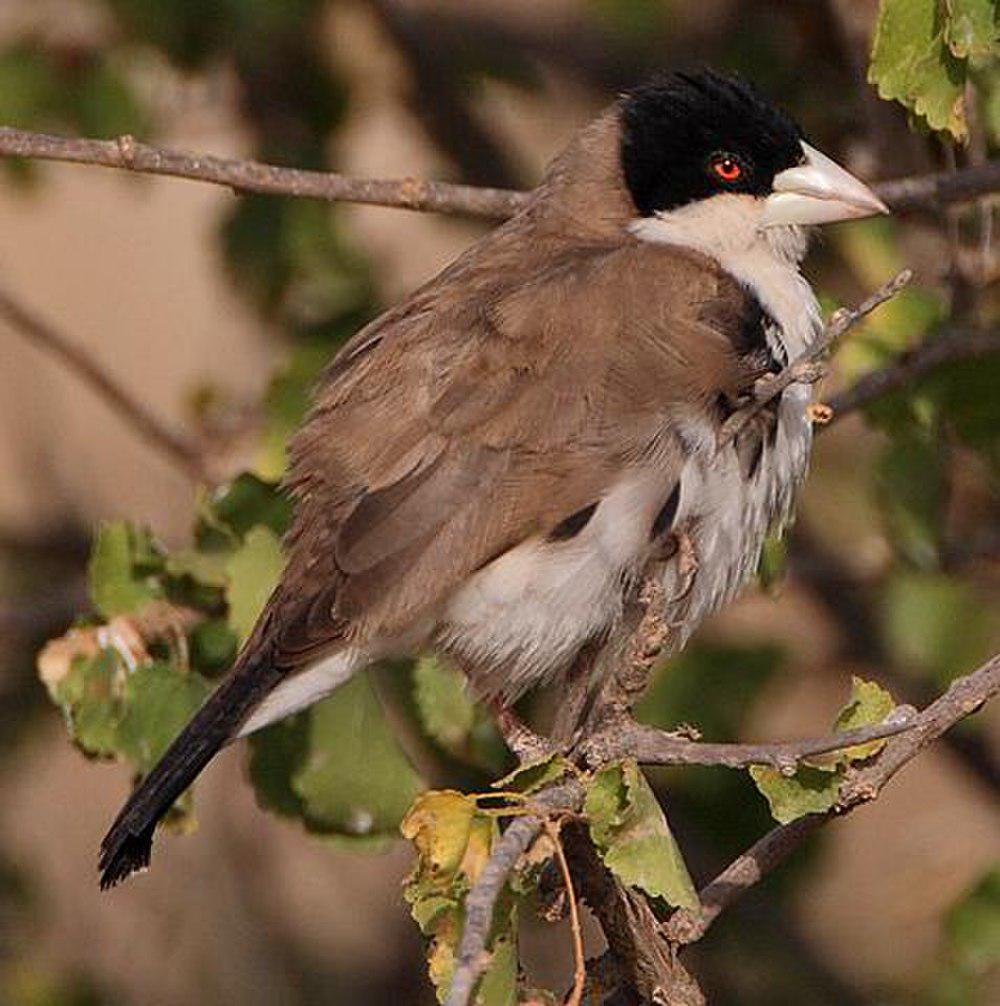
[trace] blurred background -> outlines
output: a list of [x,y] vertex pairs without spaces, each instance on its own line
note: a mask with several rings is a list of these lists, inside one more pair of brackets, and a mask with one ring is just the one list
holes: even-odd
[[[958,166],[989,156],[1000,120],[1000,92],[970,111],[971,144],[957,150],[919,129],[865,82],[877,0],[161,0],[0,0],[0,124],[85,136],[132,135],[161,145],[360,175],[423,177],[518,188],[534,185],[549,158],[616,93],[656,69],[705,63],[742,72],[796,115],[813,143],[871,181]],[[165,550],[184,550],[204,494],[91,390],[15,325],[0,324],[0,1003],[12,1006],[431,1003],[419,934],[399,896],[411,853],[400,841],[368,853],[257,807],[240,750],[228,750],[198,784],[198,832],[160,838],[154,872],[104,896],[96,890],[96,844],[128,788],[129,768],[81,754],[36,675],[35,652],[88,610],[87,559],[96,522],[123,519],[150,528]],[[363,322],[434,274],[488,228],[484,222],[395,210],[240,196],[216,186],[73,166],[0,161],[0,292],[87,352],[169,426],[188,431],[228,477],[248,467],[265,481],[280,476],[284,443],[321,363]],[[710,740],[765,739],[824,734],[855,673],[884,683],[898,699],[920,705],[998,648],[1000,637],[1000,362],[996,355],[947,369],[822,431],[798,522],[787,541],[770,549],[761,584],[700,632],[687,654],[660,675],[644,710],[656,723],[696,723]],[[988,709],[909,766],[874,805],[831,827],[729,913],[690,958],[712,1004],[983,1004],[1000,1002],[999,709]],[[909,347],[951,330],[996,327],[999,304],[988,205],[830,229],[806,266],[827,307],[855,302],[905,264],[916,269],[915,285],[851,336],[821,394],[826,398]],[[656,777],[695,880],[704,881],[770,826],[766,805],[743,773],[687,769]],[[538,984],[565,989],[572,964],[566,929],[526,921],[525,958]],[[487,779],[428,744],[410,754],[427,780],[466,785]],[[379,686],[406,708],[409,671],[396,669]]]

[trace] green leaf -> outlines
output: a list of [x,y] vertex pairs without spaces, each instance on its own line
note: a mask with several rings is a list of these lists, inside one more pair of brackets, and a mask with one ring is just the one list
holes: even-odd
[[955,139],[964,140],[968,133],[964,100],[967,64],[957,57],[946,43],[946,20],[939,0],[882,0],[876,28],[869,77],[882,98],[898,101],[925,120],[932,129],[949,132]]
[[141,666],[126,677],[124,693],[124,712],[118,726],[117,747],[139,773],[147,773],[210,693],[212,685],[199,675],[182,671],[170,665],[156,662]]
[[0,121],[9,126],[25,129],[37,129],[50,124],[61,102],[59,85],[49,60],[37,47],[24,43],[18,43],[0,52]]
[[833,807],[837,801],[840,779],[840,774],[808,766],[801,766],[793,776],[786,776],[777,770],[763,766],[752,766],[749,770],[750,774],[761,793],[766,797],[773,818],[780,823],[785,824],[811,813],[822,813]]
[[998,37],[997,22],[999,8],[995,0],[943,0],[948,14],[945,27],[945,40],[952,53],[958,58],[987,57],[996,53]]
[[228,555],[223,552],[212,552],[189,548],[168,553],[165,563],[166,572],[169,576],[179,579],[188,577],[200,584],[213,587],[226,587],[228,580],[226,565]]
[[918,572],[899,572],[890,581],[883,607],[887,640],[891,651],[898,663],[946,684],[958,673],[975,666],[989,655],[991,638],[996,629],[996,616],[992,607],[981,602],[968,584],[943,574]]
[[279,539],[273,531],[264,526],[257,526],[248,531],[242,545],[225,561],[229,582],[227,597],[229,608],[229,625],[241,640],[246,638],[252,629],[260,612],[278,581],[284,565],[284,558]]
[[516,917],[512,908],[510,920],[503,933],[494,938],[490,951],[491,956],[487,968],[480,981],[474,1001],[479,1006],[516,1006],[517,1002],[518,955],[514,929]]
[[147,663],[130,672],[122,666],[120,658],[111,650],[104,650],[92,659],[77,659],[68,673],[57,685],[55,697],[65,713],[72,738],[87,754],[124,758],[139,773],[147,772],[210,692],[211,684],[199,675],[182,671],[166,663]]
[[893,540],[900,552],[914,564],[924,568],[934,568],[938,562],[945,489],[945,477],[940,445],[935,438],[910,432],[894,439],[882,452],[877,461],[873,472],[879,502]]
[[293,786],[293,779],[306,759],[309,746],[309,715],[304,713],[280,721],[251,735],[248,742],[249,754],[248,769],[258,805],[283,816],[301,818],[305,816],[303,801]]
[[286,445],[289,439],[301,424],[311,401],[313,389],[324,367],[331,357],[331,347],[326,339],[311,338],[296,346],[283,368],[273,376],[262,405],[265,418],[261,447],[255,459],[255,469],[263,478],[279,479],[287,467]]
[[950,956],[957,966],[965,972],[984,976],[990,968],[1000,967],[1000,865],[993,867],[948,913],[944,925]]
[[291,502],[275,483],[266,481],[250,473],[243,473],[227,485],[216,490],[202,505],[196,530],[196,540],[200,548],[231,547],[253,527],[263,525],[279,536],[283,535],[290,524],[292,512]]
[[[844,732],[881,723],[890,715],[895,707],[895,703],[891,694],[875,682],[868,681],[852,675],[851,693],[847,703],[841,709],[835,721],[834,728],[836,732]],[[868,743],[854,746],[838,753],[840,760],[849,761],[862,760],[876,754],[885,744],[885,740],[877,740]]]
[[426,656],[418,660],[413,670],[414,696],[418,713],[425,732],[443,748],[452,753],[461,753],[467,744],[476,719],[475,704],[467,692],[464,676],[458,671],[443,664],[434,656]]
[[940,368],[922,385],[922,390],[936,406],[942,419],[964,444],[983,455],[995,472],[1000,472],[1000,438],[996,435],[1000,426],[1000,397],[995,393],[1000,384],[1000,353],[972,361],[965,361]]
[[127,134],[143,135],[149,131],[149,121],[126,77],[106,59],[98,59],[83,69],[68,89],[71,105],[68,111],[74,125],[86,136],[112,137]]
[[88,570],[90,595],[95,606],[105,618],[136,611],[149,601],[162,595],[160,588],[154,577],[140,574],[140,562],[148,566],[156,551],[148,531],[136,528],[124,521],[103,523],[99,528],[92,550]]
[[604,862],[623,883],[635,887],[676,907],[698,907],[697,895],[680,851],[671,833],[665,817],[650,786],[634,761],[630,760],[604,768],[596,773],[588,787],[584,807],[593,840]]
[[87,754],[102,757],[113,757],[118,751],[118,724],[121,713],[122,689],[119,662],[113,651],[106,650],[91,659],[77,658],[66,675],[56,685],[54,697],[65,715],[70,735],[76,744]]
[[190,635],[190,661],[194,667],[209,674],[217,674],[230,666],[236,654],[238,646],[237,636],[224,620],[217,618],[202,622],[195,626]]
[[[783,825],[807,814],[825,812],[836,804],[844,768],[851,762],[871,757],[884,746],[885,740],[877,740],[811,759],[808,764],[801,764],[791,776],[767,766],[751,766],[749,773],[758,789],[766,798],[773,818]],[[895,707],[892,695],[876,683],[852,676],[851,692],[848,700],[838,713],[834,725],[835,732],[842,732],[883,722]]]
[[396,831],[405,812],[424,785],[401,749],[386,721],[366,674],[358,674],[308,713],[308,753],[292,778],[292,788],[302,801],[307,824],[317,830],[365,836]]

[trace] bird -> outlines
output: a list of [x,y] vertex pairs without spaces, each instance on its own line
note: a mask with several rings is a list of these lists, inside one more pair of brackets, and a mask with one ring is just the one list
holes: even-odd
[[222,747],[320,700],[368,664],[431,651],[463,671],[475,695],[506,709],[527,689],[562,679],[582,652],[609,640],[650,563],[656,560],[675,651],[706,616],[731,599],[755,570],[767,532],[789,519],[810,454],[809,388],[793,383],[730,442],[719,445],[721,424],[752,395],[755,382],[808,350],[823,329],[816,297],[800,269],[812,226],[889,212],[871,188],[808,143],[796,122],[739,75],[703,70],[660,74],[623,94],[572,138],[518,213],[480,239],[431,280],[363,328],[334,357],[318,383],[311,410],[290,443],[286,489],[295,503],[284,572],[226,677],[131,794],[103,841],[98,862],[103,889],[149,866],[156,824]]

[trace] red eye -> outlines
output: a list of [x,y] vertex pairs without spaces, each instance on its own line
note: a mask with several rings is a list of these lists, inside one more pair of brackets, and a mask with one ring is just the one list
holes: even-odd
[[740,163],[734,156],[723,154],[712,157],[709,166],[713,174],[726,183],[732,183],[740,179],[743,174],[743,169]]

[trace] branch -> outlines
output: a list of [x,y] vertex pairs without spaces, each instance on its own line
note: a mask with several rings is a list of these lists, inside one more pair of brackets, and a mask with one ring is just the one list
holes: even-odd
[[837,805],[826,813],[809,815],[772,830],[732,863],[699,893],[701,907],[699,911],[681,910],[673,915],[666,926],[667,935],[674,943],[685,944],[699,940],[715,920],[725,909],[795,851],[805,839],[829,821],[877,798],[885,784],[914,757],[963,718],[975,712],[1000,693],[1000,657],[999,653],[972,673],[954,681],[947,691],[915,718],[905,733],[889,741],[881,752],[866,764],[849,770],[842,784]]
[[226,186],[240,193],[247,192],[369,204],[423,211],[449,213],[494,219],[511,217],[525,204],[527,193],[405,178],[399,180],[354,178],[339,174],[279,167],[258,162],[187,153],[142,143],[127,135],[114,140],[76,139],[0,127],[0,157],[16,157],[97,165],[140,173],[185,178]]
[[[142,173],[187,178],[225,186],[237,191],[370,204],[430,212],[450,213],[499,220],[512,216],[525,205],[530,194],[506,189],[487,188],[413,179],[382,179],[354,178],[335,173],[300,170],[256,162],[191,153],[145,144],[128,135],[112,140],[69,138],[0,126],[0,156],[91,164]],[[956,171],[897,179],[873,185],[875,192],[896,212],[933,208],[943,204],[969,201],[1000,191],[1000,160]]]
[[508,877],[518,861],[541,831],[548,816],[554,813],[579,810],[583,803],[584,787],[578,779],[552,785],[532,796],[532,804],[541,812],[515,817],[495,845],[488,860],[465,899],[465,918],[446,1006],[465,1006],[470,1002],[476,983],[488,963],[487,942],[493,922],[494,909]]
[[634,758],[641,764],[719,766],[739,769],[761,764],[791,774],[803,760],[820,755],[844,750],[862,744],[893,737],[912,729],[915,723],[908,714],[913,710],[906,706],[897,708],[885,722],[822,737],[798,741],[755,744],[701,742],[629,720],[619,722],[587,739],[583,747],[584,756],[588,764],[595,767],[623,758]]
[[0,288],[0,317],[34,344],[54,355],[81,380],[88,385],[148,443],[159,451],[188,478],[197,481],[211,481],[202,452],[194,441],[173,430],[146,408],[142,402],[105,372],[103,366],[86,351],[17,302],[10,294]]
[[758,412],[793,383],[814,383],[826,373],[825,357],[847,331],[879,306],[891,298],[911,281],[913,274],[911,270],[904,269],[853,309],[843,308],[834,312],[821,335],[809,349],[778,373],[766,376],[757,382],[751,402],[733,413],[723,424],[718,436],[719,448],[733,440]]
[[953,333],[926,341],[900,357],[885,367],[865,375],[849,388],[830,398],[826,403],[832,411],[831,423],[919,380],[945,364],[975,359],[1000,352],[1000,330],[985,330]]
[[872,187],[894,212],[905,212],[913,210],[923,210],[951,203],[971,201],[1000,191],[1000,159],[954,171],[947,171],[903,178],[879,183]]

